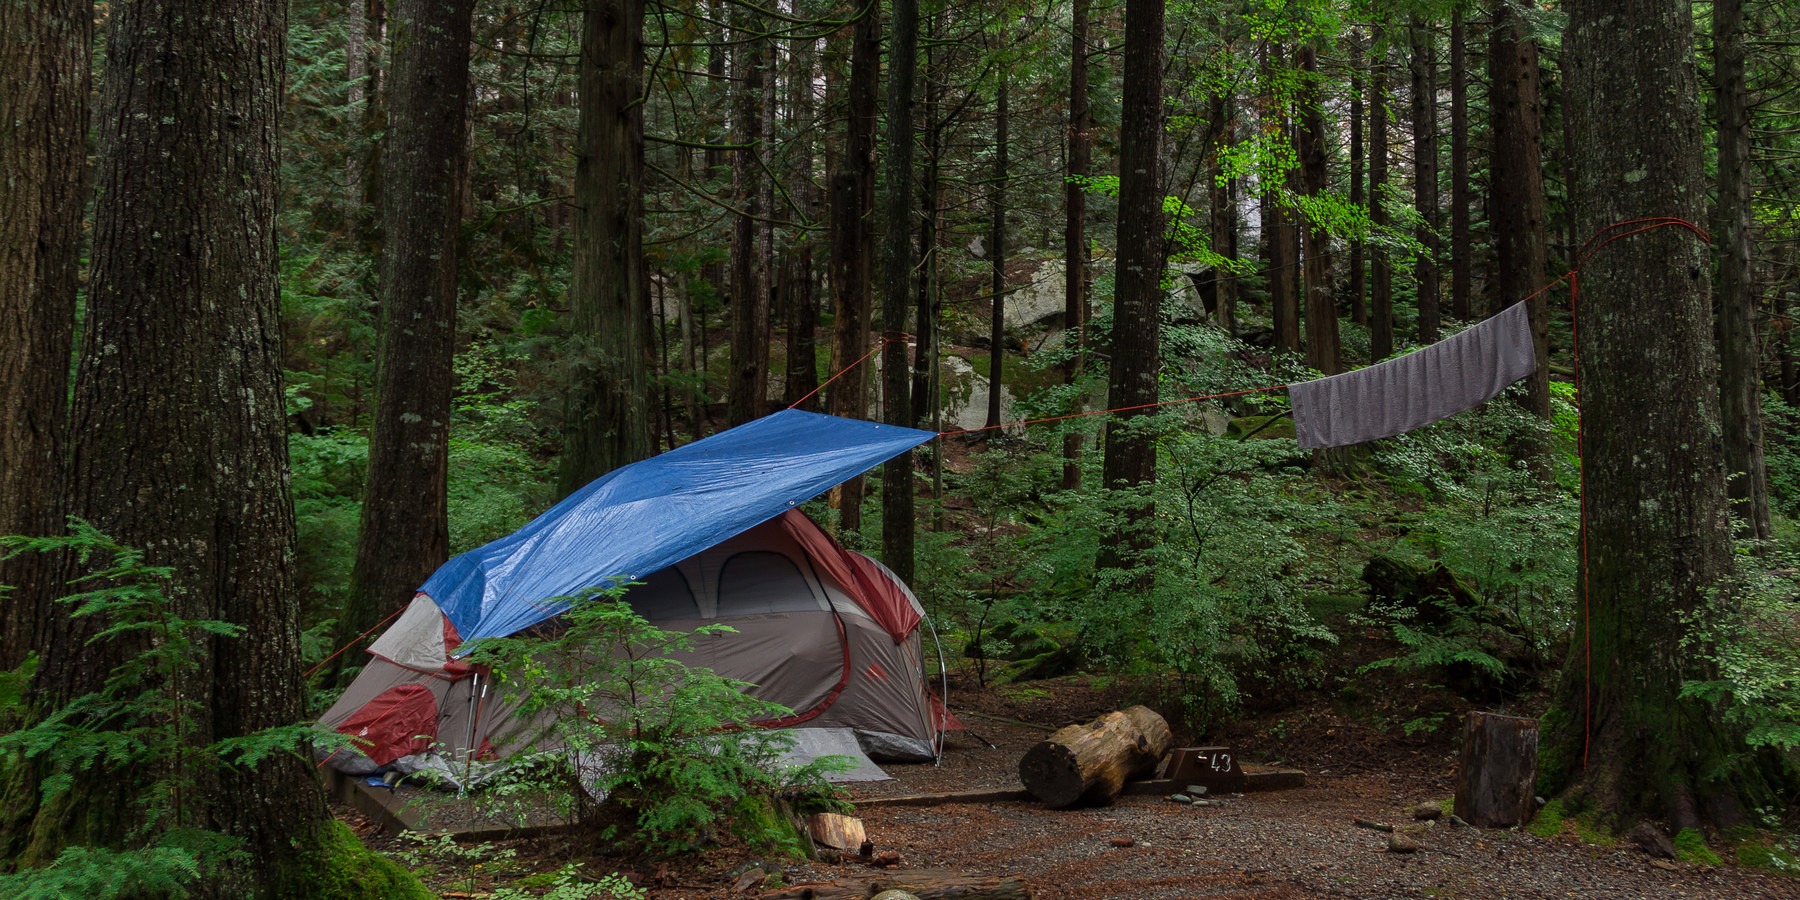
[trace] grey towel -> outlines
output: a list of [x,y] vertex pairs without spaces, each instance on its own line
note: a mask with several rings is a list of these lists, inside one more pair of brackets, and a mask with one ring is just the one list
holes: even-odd
[[1297,440],[1302,449],[1335,447],[1361,443],[1409,431],[1475,407],[1536,370],[1536,363],[1525,302],[1520,302],[1465,331],[1409,354],[1343,374],[1288,385]]

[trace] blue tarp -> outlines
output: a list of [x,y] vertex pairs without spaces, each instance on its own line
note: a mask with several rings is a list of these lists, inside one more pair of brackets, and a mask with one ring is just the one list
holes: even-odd
[[451,559],[420,588],[444,611],[465,641],[510,635],[563,612],[568,606],[554,601],[590,589],[640,579],[770,519],[871,468],[936,436],[931,432],[788,409],[611,472],[580,489],[513,534]]

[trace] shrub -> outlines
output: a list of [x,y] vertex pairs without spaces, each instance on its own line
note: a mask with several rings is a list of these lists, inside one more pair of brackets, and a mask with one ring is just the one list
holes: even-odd
[[777,760],[793,739],[785,732],[754,727],[752,723],[778,718],[790,711],[743,694],[744,685],[673,657],[692,648],[694,639],[731,631],[726,625],[708,625],[687,633],[658,629],[619,599],[621,588],[581,597],[557,623],[558,633],[485,640],[473,646],[470,659],[491,667],[502,681],[520,693],[519,716],[548,723],[533,764],[500,775],[501,791],[548,789],[567,816],[613,839],[619,830],[607,820],[606,800],[628,814],[636,829],[631,838],[653,852],[688,850],[708,837],[716,824],[731,827],[752,844],[779,850],[797,849],[796,837],[768,824],[767,797],[784,792],[830,794],[823,775],[842,761],[829,756],[794,770],[783,770]]

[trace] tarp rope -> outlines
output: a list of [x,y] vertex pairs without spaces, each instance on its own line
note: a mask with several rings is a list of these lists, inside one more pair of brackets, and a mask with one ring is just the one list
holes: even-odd
[[345,644],[330,655],[303,674],[303,678],[309,678],[333,660],[361,642],[379,629],[391,622],[408,608],[411,601],[409,597],[408,602],[399,606],[385,618]]

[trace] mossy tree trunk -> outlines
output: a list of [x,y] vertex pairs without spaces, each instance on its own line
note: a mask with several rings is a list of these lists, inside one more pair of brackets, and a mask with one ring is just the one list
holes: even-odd
[[[1489,213],[1494,237],[1496,288],[1490,313],[1496,313],[1531,294],[1529,314],[1538,367],[1528,382],[1529,407],[1538,418],[1550,418],[1548,383],[1548,294],[1536,292],[1547,282],[1547,223],[1542,171],[1538,49],[1523,18],[1505,1],[1494,3],[1489,58],[1492,139]],[[1540,456],[1549,452],[1546,444],[1533,451]]]
[[[883,421],[891,425],[915,426],[910,393],[912,383],[907,342],[899,337],[906,329],[913,284],[913,234],[910,226],[916,206],[913,177],[914,113],[913,98],[917,64],[918,10],[916,0],[892,0],[891,13],[884,200],[884,240],[882,250],[882,328],[887,341],[883,348]],[[882,468],[882,560],[903,582],[912,579],[916,536],[913,453],[907,452],[885,462]],[[1005,132],[1002,124],[999,166],[1004,174]],[[993,347],[997,368],[1001,347]],[[992,389],[996,397],[1000,386],[997,378]]]
[[[1697,235],[1682,227],[1662,227],[1621,238],[1596,250],[1581,269],[1578,326],[1584,421],[1586,552],[1581,578],[1583,611],[1548,733],[1549,785],[1622,824],[1641,817],[1666,817],[1676,828],[1736,822],[1762,784],[1754,772],[1726,765],[1743,747],[1708,704],[1679,696],[1683,681],[1709,675],[1699,638],[1708,621],[1730,612],[1724,592],[1733,550],[1728,527],[1715,350],[1707,296],[1708,249]],[[1588,234],[1624,221],[1663,215],[1697,222],[1703,213],[1702,138],[1690,16],[1685,0],[1583,0],[1571,3],[1564,53],[1573,135],[1578,233]]]
[[[394,5],[388,124],[384,141],[381,278],[380,347],[377,363],[377,400],[349,598],[337,628],[338,645],[354,640],[404,604],[448,557],[448,462],[459,248],[463,213],[461,184],[467,171],[466,129],[469,113],[469,56],[474,0],[403,0]],[[361,653],[339,655],[339,666],[361,665]]]
[[641,0],[588,0],[584,8],[578,85],[580,102],[575,180],[575,239],[569,295],[571,319],[577,352],[566,404],[559,491],[566,495],[614,468],[651,456],[652,439],[649,415],[643,323],[649,321],[642,244],[644,6]]
[[[1138,407],[1158,399],[1161,282],[1164,246],[1160,149],[1162,129],[1162,79],[1164,55],[1164,0],[1128,0],[1125,15],[1124,99],[1122,112],[1114,319],[1111,336],[1112,355],[1108,402],[1115,409]],[[1109,490],[1148,488],[1156,478],[1156,445],[1150,433],[1129,424],[1147,410],[1117,415],[1107,431],[1103,464],[1104,487]],[[1102,554],[1102,567],[1120,567],[1128,561],[1129,548],[1142,549],[1153,539],[1147,530],[1154,510],[1149,496],[1128,498],[1119,542],[1110,542]]]
[[[78,0],[57,0],[33,4],[0,4],[0,85],[0,184],[6,185],[5,213],[0,215],[0,534],[43,535],[62,532],[61,468],[67,425],[66,403],[81,244],[82,170],[85,159],[92,27],[92,4]],[[0,671],[16,668],[31,650],[54,591],[50,559],[34,554],[0,562],[0,584],[12,588],[0,601]]]
[[[832,233],[830,275],[834,315],[831,372],[839,376],[827,389],[827,411],[837,416],[866,419],[869,405],[869,372],[866,364],[848,372],[844,371],[868,354],[873,292],[875,149],[881,33],[880,3],[861,7],[850,35],[850,70],[845,91],[848,113],[845,149],[831,183],[831,219]],[[859,475],[835,489],[841,536],[855,535],[860,529],[865,483]]]
[[[197,746],[302,719],[298,614],[293,583],[295,532],[288,482],[276,237],[277,118],[281,105],[286,5],[272,0],[194,0],[179,4],[129,3],[112,9],[101,114],[91,289],[74,395],[70,510],[172,572],[171,604],[183,618],[220,620],[244,627],[241,637],[211,637],[192,682],[199,690],[183,736]],[[320,870],[330,816],[310,765],[298,755],[278,752],[250,770],[219,768],[197,773],[178,802],[181,822],[242,839],[246,853],[196,887],[201,896],[317,896],[314,886],[291,874]],[[28,848],[11,862],[42,863],[72,844],[123,846],[139,812],[132,796],[157,774],[140,767],[125,771],[93,770],[78,777],[63,802],[37,811]],[[121,639],[88,646],[105,621],[57,615],[45,631],[36,695],[50,704],[93,690],[122,656],[140,649]]]

